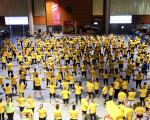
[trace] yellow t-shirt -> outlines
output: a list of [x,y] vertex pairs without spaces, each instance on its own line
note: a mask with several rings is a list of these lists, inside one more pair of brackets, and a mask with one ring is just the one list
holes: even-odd
[[31,81],[35,81],[35,86],[40,86],[40,81],[41,83],[42,79],[35,77],[37,78],[35,78]]
[[113,94],[113,88],[112,86],[109,90],[109,95],[112,96]]
[[25,101],[26,99],[22,97],[17,97],[16,101],[19,102],[19,106],[23,107],[24,105],[25,107]]
[[68,88],[69,82],[62,82],[63,88],[63,90],[65,86],[66,87],[68,91]]
[[48,85],[50,86],[46,86],[50,88],[50,93],[53,94],[55,93],[55,88],[57,88],[57,86],[53,85]]
[[81,65],[82,69],[82,71],[86,71],[87,67],[87,65]]
[[4,85],[3,81],[4,77],[1,77],[0,75],[0,85]]
[[88,106],[88,102],[84,99],[86,98],[82,98],[81,101],[81,110],[83,111],[87,111]]
[[30,108],[34,108],[35,107],[34,103],[34,99],[30,98],[29,99],[28,97],[27,102],[30,106]]
[[80,95],[81,94],[81,90],[84,88],[80,86],[75,86],[75,94]]
[[12,71],[13,69],[12,68],[13,64],[12,63],[8,63],[7,66],[8,67],[8,71]]
[[95,82],[94,84],[95,88],[95,90],[99,90],[99,82]]
[[114,83],[114,88],[116,89],[120,89],[120,83],[116,81]]
[[78,116],[79,112],[78,110],[69,110],[70,118],[73,119],[77,119],[77,114]]
[[105,86],[102,91],[102,94],[107,94],[108,88],[109,87]]
[[127,89],[128,87],[128,82],[127,81],[123,81],[122,86],[123,89]]
[[130,101],[134,101],[136,93],[137,92],[129,92],[128,95],[128,100]]
[[147,89],[140,89],[139,92],[141,92],[140,97],[146,97]]
[[69,98],[68,94],[69,96],[70,92],[66,90],[64,90],[59,94],[63,94],[63,99],[68,99]]
[[54,111],[54,119],[62,119],[62,109],[58,110],[54,110],[53,113]]
[[16,83],[16,79],[18,79],[18,77],[15,77],[11,78],[13,77],[9,77],[7,78],[11,80],[11,85],[16,85],[17,81]]
[[119,100],[120,101],[124,101],[124,100],[126,97],[126,93],[122,92],[119,92],[118,96]]
[[0,114],[3,113],[4,113],[4,109],[5,105],[2,103],[0,103]]
[[6,62],[4,55],[1,59],[2,63],[6,63]]
[[87,87],[88,92],[93,92],[94,86],[94,84],[92,83],[88,83],[86,87]]
[[40,109],[36,112],[39,112],[39,118],[45,118],[47,114],[46,113],[46,109],[42,108],[40,111]]
[[8,87],[4,86],[6,87],[2,87],[5,89],[5,94],[11,94],[11,87],[10,86]]
[[92,114],[96,113],[96,107],[99,105],[95,103],[91,103],[89,106],[89,110],[90,114]]
[[127,120],[131,120],[132,118],[133,109],[131,108],[127,108],[124,113],[125,113],[125,115],[127,118]]
[[21,84],[17,84],[16,86],[18,87],[19,91],[19,93],[24,93],[24,91],[25,85]]
[[137,114],[143,114],[144,111],[145,113],[145,109],[142,107],[137,107],[135,110],[136,113],[137,111]]

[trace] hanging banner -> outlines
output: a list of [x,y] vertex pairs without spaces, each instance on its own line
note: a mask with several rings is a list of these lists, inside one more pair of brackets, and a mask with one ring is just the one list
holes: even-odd
[[76,33],[76,21],[63,21],[62,27],[63,29],[63,33],[67,34],[74,33],[72,34]]
[[52,9],[53,21],[53,25],[61,25],[60,12],[60,0],[52,0]]

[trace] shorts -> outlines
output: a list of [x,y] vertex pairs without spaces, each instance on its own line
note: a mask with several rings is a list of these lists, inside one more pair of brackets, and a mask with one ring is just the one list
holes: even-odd
[[137,118],[143,118],[143,114],[138,115],[137,113]]
[[124,57],[127,57],[127,55],[124,55]]
[[123,68],[123,64],[119,64],[119,68]]
[[30,70],[29,66],[27,69],[26,67],[26,70]]
[[37,90],[41,90],[41,86],[34,86],[34,89]]
[[55,93],[50,93],[50,98],[53,96],[55,99]]
[[94,94],[93,93],[93,92],[88,92],[89,96]]
[[95,94],[98,94],[99,90],[95,90]]
[[138,67],[140,63],[136,63],[137,68]]
[[86,114],[88,112],[86,111],[82,111],[83,114]]
[[8,74],[13,74],[13,71],[8,71]]
[[24,107],[20,107],[20,111],[21,113],[24,109]]
[[146,106],[146,111],[149,111],[150,108],[147,108]]
[[64,59],[64,57],[61,57],[61,59]]
[[103,94],[103,98],[106,99],[107,95],[108,94]]
[[68,104],[69,102],[69,98],[67,99],[63,99],[63,104]]
[[74,87],[74,84],[69,84],[69,87],[72,87],[70,88]]
[[131,107],[132,106],[134,105],[134,101],[130,101],[129,99],[128,103]]
[[16,90],[17,88],[17,86],[16,85],[12,85],[12,88],[13,86]]

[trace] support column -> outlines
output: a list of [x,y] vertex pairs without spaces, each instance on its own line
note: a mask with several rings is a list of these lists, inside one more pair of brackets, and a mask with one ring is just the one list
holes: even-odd
[[34,34],[34,30],[33,17],[33,10],[32,12],[33,8],[32,5],[33,7],[32,2],[32,0],[27,0],[28,9],[28,13],[29,23],[29,30],[30,34],[34,35],[32,34]]
[[109,33],[109,26],[110,12],[110,0],[105,0],[105,34],[108,35]]

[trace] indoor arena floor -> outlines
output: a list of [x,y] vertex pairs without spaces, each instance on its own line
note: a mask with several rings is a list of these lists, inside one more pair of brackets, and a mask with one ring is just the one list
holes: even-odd
[[[34,116],[34,120],[38,120],[38,118],[39,116],[37,111],[41,103],[43,104],[47,111],[47,120],[54,120],[53,110],[54,106],[54,100],[52,100],[51,104],[49,101],[49,88],[46,88],[46,81],[42,82],[41,83],[41,87],[43,90],[42,89],[43,98],[40,98],[40,95],[37,91],[37,96],[38,97],[34,98],[35,108]],[[96,113],[98,120],[103,120],[105,115],[109,115],[108,114],[105,107],[102,102],[103,100],[101,90],[102,92],[103,84],[103,78],[104,77],[100,76],[100,84],[99,99],[97,99],[96,97],[95,102],[99,104],[99,105],[96,110]],[[65,120],[70,120],[70,117],[68,111],[72,108],[72,104],[76,103],[75,102],[75,93],[72,93],[70,96],[69,104],[69,108],[65,107],[65,108],[63,107],[62,98],[60,94],[59,96],[58,90],[58,88],[56,91],[57,101],[60,101],[61,106],[62,110],[62,119]],[[30,76],[28,74],[26,78],[28,80],[27,84],[28,84],[26,89],[25,90],[25,97],[27,100],[27,97],[30,93],[33,97],[34,95],[34,91],[32,90],[33,86],[33,84],[30,80]],[[20,115],[18,103],[15,101],[18,96],[18,94],[12,97],[15,105],[15,109],[14,120],[24,120],[24,118],[21,118]],[[0,67],[0,76],[4,76],[7,78],[4,80],[4,83],[10,83],[10,80],[7,79],[8,76],[7,71],[8,70],[1,70],[1,64]],[[42,72],[39,76],[40,78],[44,78],[44,68],[40,66],[38,69],[37,65],[33,65],[35,66],[32,66],[30,71],[33,71],[34,68],[37,68],[37,71],[40,71],[40,68]],[[13,68],[14,76],[17,76],[18,68],[17,61],[13,61]],[[80,102],[77,106],[77,108],[79,111],[78,120],[82,120],[82,115]],[[0,98],[2,98],[5,102],[5,96],[4,92],[2,88],[0,88]],[[85,87],[82,93],[82,97],[85,97],[86,95],[86,81],[83,81],[83,83]],[[133,87],[135,88],[135,81],[130,80],[130,84],[129,85],[128,90]],[[109,78],[109,84],[112,84],[113,82],[113,78],[112,74]],[[14,42],[16,45],[16,39],[20,37],[13,37],[9,39]],[[139,100],[139,94],[138,92],[136,98],[135,102],[138,102]],[[127,60],[124,66],[124,70],[125,70],[127,65]],[[90,120],[89,114],[89,110],[87,113],[89,115],[87,115],[88,120]],[[91,78],[91,74],[89,74],[88,73],[87,78]],[[106,64],[105,69],[107,69],[110,67],[107,65]],[[143,120],[146,119],[146,114],[144,114],[144,116]],[[54,72],[55,74],[58,72],[56,68]],[[148,78],[150,78],[150,72],[148,72]],[[148,79],[147,84],[150,85],[150,81]],[[35,38],[31,37],[31,41],[34,41],[34,39]],[[125,78],[125,74],[123,71],[123,75]],[[81,70],[78,67],[77,71]],[[150,47],[149,46],[148,51],[150,51]],[[145,81],[142,81],[142,86],[144,82]],[[117,103],[119,102],[115,101],[117,105]],[[117,64],[116,68],[118,66]],[[19,81],[19,79],[16,80]],[[6,118],[6,113],[5,116]],[[132,119],[134,120],[134,118]],[[64,62],[63,63],[64,65]],[[71,63],[72,65],[72,62]],[[71,73],[71,70],[70,71]],[[136,72],[137,74],[137,71]],[[132,80],[132,77],[131,78]],[[60,90],[61,92],[61,89]],[[27,106],[27,103],[26,104]]]

